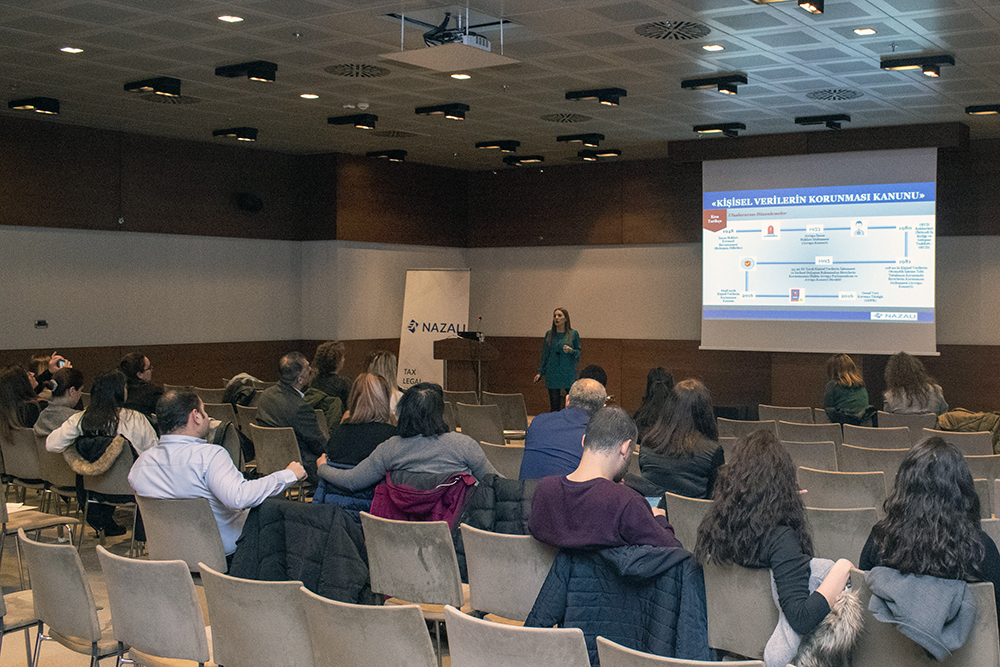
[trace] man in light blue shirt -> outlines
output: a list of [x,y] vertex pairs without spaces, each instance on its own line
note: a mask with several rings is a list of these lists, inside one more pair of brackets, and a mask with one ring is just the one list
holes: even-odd
[[227,451],[220,446],[207,443],[205,439],[211,425],[202,401],[190,387],[167,391],[157,403],[157,420],[163,434],[157,445],[142,453],[134,464],[129,474],[129,481],[137,495],[163,499],[186,498],[208,498],[218,525],[227,558],[233,554],[249,509],[262,503],[266,498],[277,495],[306,477],[302,464],[292,461],[285,469],[255,480],[246,480],[236,468]]

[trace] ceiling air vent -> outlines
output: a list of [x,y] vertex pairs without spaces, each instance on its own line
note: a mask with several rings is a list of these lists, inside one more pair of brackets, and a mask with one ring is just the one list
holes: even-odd
[[580,114],[570,113],[555,113],[541,116],[541,119],[548,122],[559,123],[578,123],[592,120],[592,117]]
[[635,33],[640,36],[654,39],[685,40],[698,39],[711,34],[711,28],[702,24],[686,21],[659,21],[642,24],[635,28]]
[[326,67],[325,71],[330,74],[336,76],[355,78],[374,78],[386,76],[391,72],[388,68],[373,65],[363,64],[339,64]]
[[806,94],[807,98],[815,100],[828,101],[842,101],[856,99],[864,95],[862,92],[850,89],[824,89],[810,92]]
[[201,99],[189,96],[168,96],[151,93],[138,95],[133,98],[141,101],[153,103],[173,105],[182,105],[195,104],[201,102]]

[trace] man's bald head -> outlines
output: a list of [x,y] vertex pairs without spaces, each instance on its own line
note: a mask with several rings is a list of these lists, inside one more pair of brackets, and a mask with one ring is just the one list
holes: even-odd
[[587,411],[591,415],[604,406],[607,399],[607,394],[604,386],[600,383],[593,379],[585,378],[577,381],[573,384],[569,392],[567,406],[570,407],[578,407]]

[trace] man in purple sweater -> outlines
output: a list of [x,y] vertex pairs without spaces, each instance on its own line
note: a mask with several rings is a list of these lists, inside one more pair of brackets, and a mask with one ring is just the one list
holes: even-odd
[[631,488],[619,483],[626,473],[637,434],[635,423],[619,406],[604,407],[596,412],[587,425],[583,442],[583,453],[579,466],[566,477],[552,476],[539,480],[533,498],[528,530],[538,541],[561,548],[596,549],[632,545],[647,545],[669,547],[682,547],[661,509],[652,509],[645,498]]

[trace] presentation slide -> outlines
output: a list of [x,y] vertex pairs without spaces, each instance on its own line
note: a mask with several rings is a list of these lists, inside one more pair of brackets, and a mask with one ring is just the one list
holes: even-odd
[[[934,353],[935,249],[935,176],[925,180],[899,180],[898,172],[867,169],[871,154],[852,153],[833,156],[803,156],[814,160],[808,171],[802,172],[801,155],[793,159],[800,163],[758,171],[744,163],[733,182],[741,188],[704,190],[703,195],[703,347],[802,351],[911,352]],[[765,177],[761,188],[746,189],[747,173],[784,173],[789,187],[772,187],[776,179]],[[708,322],[728,322],[745,328],[713,327],[726,333],[722,344],[704,340]],[[814,175],[820,171],[830,178],[836,173],[835,184],[816,185]],[[904,151],[887,151],[890,165]],[[931,170],[936,166],[936,152],[930,149]],[[889,182],[877,182],[880,174]],[[797,187],[796,181],[812,181]]]

